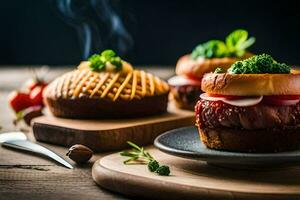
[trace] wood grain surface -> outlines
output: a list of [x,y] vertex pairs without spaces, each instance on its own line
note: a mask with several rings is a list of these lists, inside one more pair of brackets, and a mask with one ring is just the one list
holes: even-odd
[[[20,199],[33,200],[50,199],[79,200],[83,199],[87,200],[100,199],[128,199],[127,197],[119,194],[110,192],[99,187],[95,183],[92,179],[91,168],[95,161],[107,154],[99,153],[94,155],[88,164],[80,166],[77,165],[66,157],[67,148],[39,142],[41,144],[56,152],[75,166],[74,170],[70,170],[56,164],[46,159],[28,154],[4,148],[0,146],[0,200],[11,200]],[[7,97],[10,91],[19,87],[23,84],[26,79],[33,77],[27,67],[22,67],[8,66],[0,69],[0,132],[13,131],[21,128],[14,126],[12,122],[14,117],[13,112],[8,108]],[[147,71],[157,74],[163,78],[168,78],[174,73],[174,69],[170,68],[152,68]],[[51,79],[66,71],[70,70],[71,68],[58,67],[60,68],[51,69],[47,76],[48,79]],[[26,133],[30,140],[34,140],[29,128],[25,128]]]
[[168,112],[164,114],[140,118],[129,119],[89,120],[67,119],[59,118],[49,115],[36,118],[33,122],[33,131],[35,138],[39,141],[41,141],[64,146],[71,146],[75,144],[83,144],[91,148],[96,152],[110,151],[113,150],[119,150],[127,147],[126,141],[131,141],[143,145],[152,144],[155,138],[160,134],[166,131],[181,127],[193,125],[195,122],[194,112],[177,109],[173,103],[169,103]]
[[167,177],[157,175],[148,171],[147,166],[143,165],[124,165],[123,162],[126,158],[119,155],[119,153],[112,154],[102,158],[94,164],[92,174],[95,181],[101,186],[109,190],[135,196],[141,197],[165,199],[260,199],[300,199],[300,167],[294,167],[254,170],[242,170],[216,167],[208,165],[204,162],[189,160],[168,155],[157,150],[152,147],[148,149],[151,153],[160,163],[169,165],[171,170],[171,175]]

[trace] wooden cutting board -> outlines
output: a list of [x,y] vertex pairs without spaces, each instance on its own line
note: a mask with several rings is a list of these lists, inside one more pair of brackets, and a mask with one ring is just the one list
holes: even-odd
[[123,162],[126,158],[121,156],[117,153],[109,155],[95,162],[92,171],[93,180],[102,187],[112,191],[136,197],[144,197],[154,199],[217,199],[225,200],[226,199],[287,199],[300,199],[300,167],[276,168],[271,169],[249,170],[248,171],[235,169],[224,168],[208,165],[204,162],[189,160],[168,155],[150,147],[149,151],[160,163],[170,165],[171,173],[169,177],[158,176],[148,171],[147,166],[143,165],[124,165]]
[[168,130],[185,126],[193,125],[195,122],[194,112],[177,109],[173,103],[169,103],[168,112],[164,114],[143,118],[107,120],[81,120],[57,118],[50,115],[40,117],[33,119],[33,132],[36,140],[69,147],[75,144],[84,144],[97,152],[102,151],[119,150],[127,147],[126,141],[132,141],[142,145],[152,144],[156,136]]

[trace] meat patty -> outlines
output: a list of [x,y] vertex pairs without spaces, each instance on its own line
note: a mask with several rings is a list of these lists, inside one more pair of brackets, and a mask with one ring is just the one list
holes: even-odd
[[202,92],[201,87],[199,86],[187,85],[183,85],[185,86],[171,86],[171,92],[173,95],[174,99],[175,99],[178,106],[178,107],[191,110],[194,110],[194,108],[196,104],[199,99],[199,97]]
[[278,106],[268,105],[261,103],[254,106],[246,107],[239,107],[230,105],[220,101],[209,101],[201,99],[197,103],[195,108],[196,114],[196,121],[200,128],[216,128],[223,127],[234,128],[238,128],[250,130],[260,129],[281,128],[292,126],[300,126],[300,103],[290,106]]

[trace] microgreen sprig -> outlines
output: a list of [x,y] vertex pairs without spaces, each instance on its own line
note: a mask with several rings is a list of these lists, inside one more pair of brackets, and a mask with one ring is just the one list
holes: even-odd
[[256,38],[252,37],[248,38],[248,32],[245,30],[241,29],[237,29],[231,33],[226,37],[225,41],[217,40],[211,40],[197,46],[196,47],[191,54],[191,58],[194,59],[198,59],[199,57],[210,58],[236,57],[242,57],[245,53],[247,48],[254,44]]
[[154,160],[154,158],[146,151],[145,151],[143,147],[139,147],[139,146],[129,141],[127,142],[132,148],[133,146],[133,149],[128,151],[124,151],[120,153],[120,155],[128,157],[130,157],[129,159],[124,161],[124,164],[128,164],[128,163],[133,161],[137,161],[137,160],[144,163],[147,163]]
[[122,156],[128,157],[130,158],[126,160],[122,163],[127,164],[134,164],[138,163],[143,164],[147,164],[149,171],[157,173],[158,175],[167,176],[170,174],[170,170],[168,166],[164,165],[160,165],[158,161],[154,159],[154,158],[149,152],[145,151],[143,147],[140,147],[132,142],[128,141],[127,140],[128,146],[129,144],[132,148],[132,150],[123,151],[119,154]]

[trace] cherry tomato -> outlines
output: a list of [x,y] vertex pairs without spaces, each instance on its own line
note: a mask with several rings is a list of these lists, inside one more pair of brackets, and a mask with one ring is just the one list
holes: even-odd
[[40,105],[42,106],[43,104],[43,99],[42,95],[44,87],[45,86],[37,86],[30,92],[29,97],[30,95],[31,105],[37,106]]
[[16,113],[22,110],[31,106],[31,101],[29,95],[30,94],[23,93],[16,91],[14,91],[10,93],[8,100],[11,107]]
[[40,86],[45,86],[47,85],[45,81],[36,79],[37,78],[32,78],[28,80],[27,80],[25,84],[25,86],[28,91],[32,91],[35,87]]

